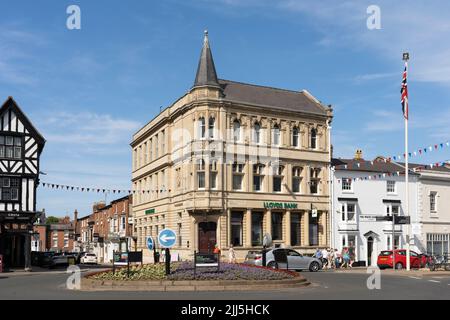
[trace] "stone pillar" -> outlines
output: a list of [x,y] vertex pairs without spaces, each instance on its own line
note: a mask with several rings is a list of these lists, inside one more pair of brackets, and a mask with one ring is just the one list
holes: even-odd
[[303,221],[304,239],[304,243],[301,245],[304,246],[310,246],[309,241],[309,211],[307,210],[305,210],[303,214]]
[[246,231],[245,236],[246,234],[244,246],[247,247],[251,247],[252,245],[252,227],[251,229],[252,223],[252,213],[251,209],[247,209],[245,215],[245,219]]
[[231,243],[231,209],[227,209],[227,228],[226,226],[227,234],[227,248]]
[[291,244],[291,211],[287,210],[285,213],[285,220],[284,218],[285,224],[285,242],[286,246],[290,246]]
[[328,221],[327,216],[328,218],[328,213],[327,211],[323,211],[321,215],[323,216],[322,219],[323,236],[322,239],[322,245],[328,247]]
[[25,267],[25,271],[31,271],[31,237],[29,233],[25,234],[24,253]]
[[272,235],[272,231],[271,214],[271,210],[267,210],[265,214],[266,226],[266,232],[270,234],[271,235]]

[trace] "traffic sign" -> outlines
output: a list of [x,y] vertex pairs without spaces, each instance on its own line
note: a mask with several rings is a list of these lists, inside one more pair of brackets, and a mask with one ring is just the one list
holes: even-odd
[[410,224],[410,216],[395,216],[395,224]]
[[166,248],[170,248],[174,246],[176,242],[176,234],[173,230],[169,229],[166,228],[166,229],[161,230],[158,235],[158,241],[161,247]]
[[152,237],[150,236],[148,236],[146,240],[147,247],[149,250],[153,250],[154,248],[154,241]]

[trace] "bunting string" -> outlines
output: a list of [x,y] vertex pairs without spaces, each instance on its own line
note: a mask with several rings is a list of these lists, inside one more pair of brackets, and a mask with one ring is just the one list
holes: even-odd
[[[446,142],[437,143],[429,145],[429,146],[417,149],[408,153],[408,158],[416,157],[425,155],[430,153],[433,152],[442,150],[442,149],[450,147],[450,142],[446,140]],[[389,160],[398,161],[406,158],[406,154],[402,152],[402,154],[392,156],[387,158],[387,160]]]

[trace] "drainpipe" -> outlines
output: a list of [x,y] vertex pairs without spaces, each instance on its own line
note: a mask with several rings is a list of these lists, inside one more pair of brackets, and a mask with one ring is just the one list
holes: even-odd
[[329,171],[329,192],[330,200],[329,202],[330,206],[329,211],[330,227],[328,232],[330,237],[330,245],[333,249],[335,247],[335,243],[333,235],[334,233],[334,185],[333,181],[334,173],[334,169],[331,164],[332,159],[331,148],[331,130],[332,128],[330,124],[331,124],[331,118],[326,121],[327,126],[328,138],[328,143],[329,165],[328,164]]

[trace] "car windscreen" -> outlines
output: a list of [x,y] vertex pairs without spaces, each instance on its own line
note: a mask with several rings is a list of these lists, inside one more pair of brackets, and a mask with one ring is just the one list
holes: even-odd
[[388,256],[392,254],[392,251],[382,251],[380,254],[380,256]]

